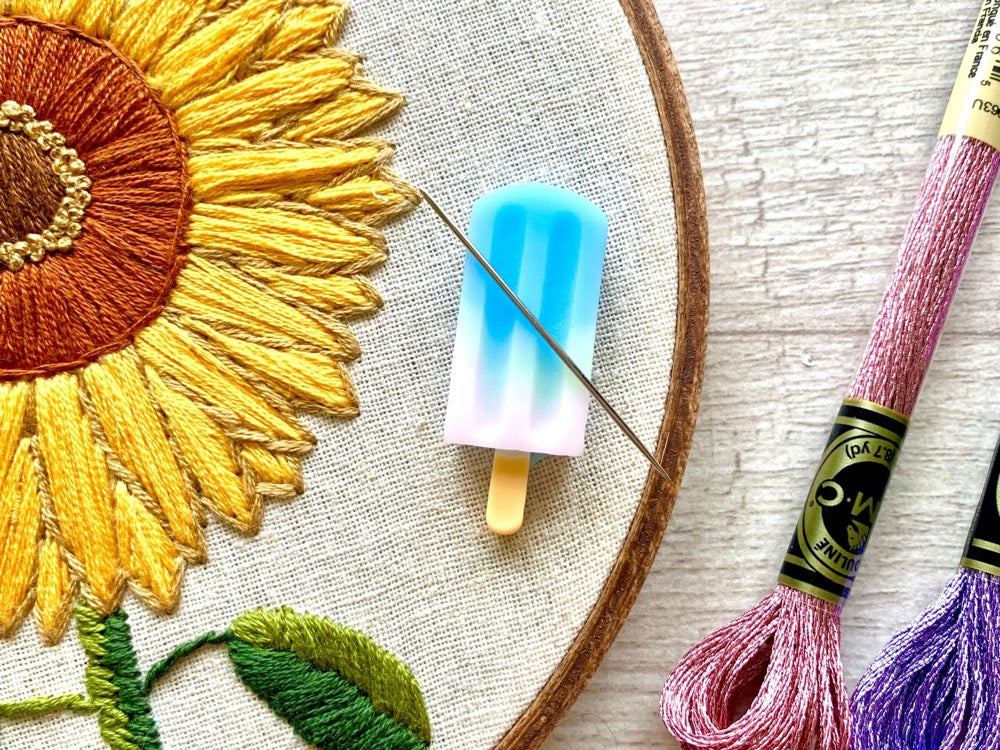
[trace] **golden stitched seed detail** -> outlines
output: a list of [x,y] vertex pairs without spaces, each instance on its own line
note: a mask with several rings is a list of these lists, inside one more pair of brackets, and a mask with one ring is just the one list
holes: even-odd
[[23,239],[0,243],[0,266],[15,272],[20,270],[27,261],[39,262],[50,252],[69,252],[73,243],[83,232],[82,224],[87,208],[91,202],[91,181],[86,173],[86,166],[74,149],[67,147],[65,137],[54,130],[51,122],[37,119],[35,110],[31,106],[5,100],[0,106],[0,129],[19,135],[31,140],[51,161],[51,167],[64,191],[59,207],[48,226],[39,233],[27,233]]

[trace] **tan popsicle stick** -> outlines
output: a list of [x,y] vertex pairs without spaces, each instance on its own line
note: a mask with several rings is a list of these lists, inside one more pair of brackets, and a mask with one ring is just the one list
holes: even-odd
[[486,520],[488,528],[498,535],[507,536],[516,533],[522,525],[524,513],[528,477],[531,461],[531,453],[497,450],[495,453],[486,510]]

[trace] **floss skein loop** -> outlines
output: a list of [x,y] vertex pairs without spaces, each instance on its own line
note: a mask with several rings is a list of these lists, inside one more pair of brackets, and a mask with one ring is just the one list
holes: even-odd
[[1000,446],[998,442],[975,522],[972,526],[960,568],[936,602],[908,628],[895,635],[859,682],[851,703],[855,728],[851,750],[981,750],[1000,747],[1000,707],[996,701],[1000,691],[1000,494]]
[[995,62],[982,55],[980,45],[993,31],[984,21],[1000,7],[1000,0],[986,0],[950,101],[919,197],[860,365],[837,418],[782,569],[777,589],[756,607],[690,650],[667,679],[660,702],[663,722],[686,750],[848,750],[851,739],[850,714],[840,655],[840,613],[859,564],[912,411],[1000,165],[1000,125],[975,106],[981,78],[968,73]]

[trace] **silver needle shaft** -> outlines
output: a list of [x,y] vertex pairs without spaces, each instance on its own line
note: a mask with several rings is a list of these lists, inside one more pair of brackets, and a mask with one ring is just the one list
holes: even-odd
[[469,239],[426,192],[421,191],[422,196],[427,203],[499,287],[557,356],[634,445],[639,449],[650,464],[663,478],[670,480],[669,475],[655,457],[580,368],[534,315]]

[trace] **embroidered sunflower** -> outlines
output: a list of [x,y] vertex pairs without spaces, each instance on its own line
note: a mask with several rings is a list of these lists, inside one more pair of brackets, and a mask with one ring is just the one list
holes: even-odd
[[103,616],[116,610],[126,584],[157,611],[176,607],[183,570],[206,556],[203,528],[209,513],[245,534],[257,531],[264,499],[291,497],[303,488],[298,462],[314,441],[295,415],[304,409],[350,419],[359,407],[345,366],[360,350],[344,319],[378,307],[380,297],[363,274],[385,259],[385,243],[375,226],[415,204],[415,194],[385,167],[393,148],[387,143],[354,136],[398,108],[401,100],[361,78],[358,57],[334,46],[347,9],[337,2],[274,0],[0,0],[0,315],[0,594],[0,631],[11,633],[31,608],[44,639],[59,640],[78,595]]

